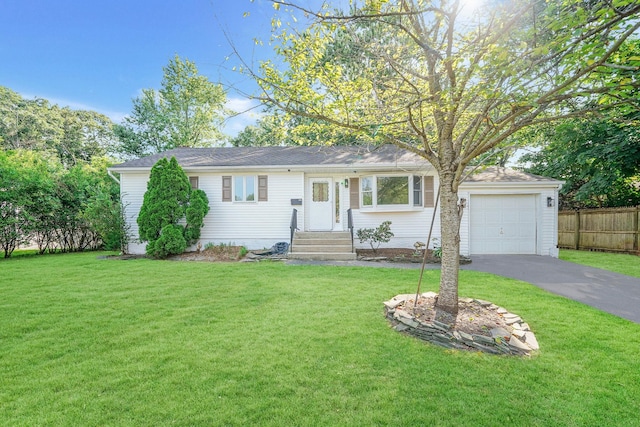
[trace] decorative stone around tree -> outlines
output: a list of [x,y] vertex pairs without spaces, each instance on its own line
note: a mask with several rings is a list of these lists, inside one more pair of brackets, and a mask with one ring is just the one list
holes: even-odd
[[[528,356],[540,349],[534,334],[520,316],[490,302],[476,299],[466,298],[459,299],[459,319],[454,327],[434,320],[435,311],[428,308],[434,306],[438,294],[431,292],[421,294],[416,308],[415,294],[397,295],[384,303],[386,316],[396,331],[408,334],[437,345],[452,349],[472,351],[480,351],[492,354]],[[484,319],[483,323],[473,322],[472,315]],[[430,310],[434,316],[428,315]],[[461,320],[460,316],[467,316]]]

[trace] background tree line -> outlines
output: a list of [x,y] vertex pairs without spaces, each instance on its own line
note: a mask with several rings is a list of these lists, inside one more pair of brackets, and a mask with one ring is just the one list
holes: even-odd
[[8,88],[0,87],[0,246],[6,258],[18,247],[29,244],[37,246],[39,253],[54,251],[75,251],[101,248],[119,250],[123,247],[125,226],[122,219],[118,185],[105,173],[117,146],[117,140],[113,131],[113,123],[108,117],[93,111],[74,110],[57,106],[44,99],[26,99]]
[[199,74],[195,63],[175,55],[164,69],[160,90],[144,89],[141,96],[132,101],[132,112],[120,123],[114,123],[108,117],[93,111],[76,110],[55,105],[42,98],[27,99],[8,88],[0,86],[0,245],[6,258],[20,245],[36,244],[41,254],[47,251],[73,251],[101,248],[124,251],[129,237],[121,203],[118,184],[107,175],[106,167],[124,159],[151,154],[178,147],[197,147],[219,145],[225,141],[221,126],[228,112],[225,108],[226,93],[222,87]]

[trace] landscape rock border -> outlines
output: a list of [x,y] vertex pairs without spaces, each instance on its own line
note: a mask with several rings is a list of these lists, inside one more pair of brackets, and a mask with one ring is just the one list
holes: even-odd
[[[528,324],[523,321],[521,317],[488,301],[466,298],[460,300],[466,303],[476,304],[489,310],[493,310],[505,320],[506,328],[496,327],[487,331],[487,335],[471,334],[458,330],[438,321],[426,322],[415,317],[405,307],[406,302],[415,300],[415,294],[402,294],[394,297],[384,303],[386,317],[397,332],[405,333],[420,339],[446,348],[471,351],[479,351],[491,354],[502,355],[530,356],[534,352],[539,350],[539,345],[535,336]],[[433,292],[422,293],[421,298],[433,298],[438,296]]]

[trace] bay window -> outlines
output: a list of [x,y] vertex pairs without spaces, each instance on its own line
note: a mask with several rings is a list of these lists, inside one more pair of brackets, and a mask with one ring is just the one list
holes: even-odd
[[365,176],[360,178],[360,188],[361,206],[374,208],[379,207],[383,208],[400,207],[423,207],[423,177],[410,175],[396,176],[373,175],[371,176]]

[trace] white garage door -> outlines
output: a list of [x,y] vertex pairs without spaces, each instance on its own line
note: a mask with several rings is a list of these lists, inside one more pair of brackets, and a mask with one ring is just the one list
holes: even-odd
[[470,248],[472,254],[536,254],[536,195],[471,195],[470,218]]

